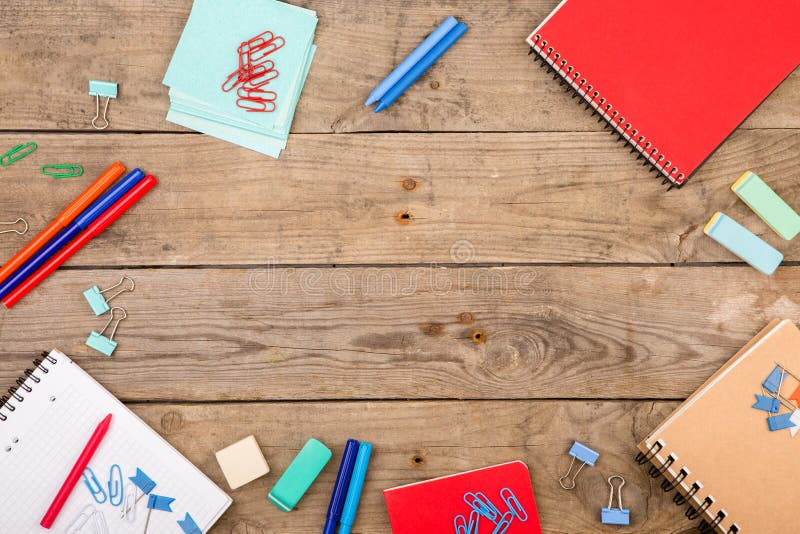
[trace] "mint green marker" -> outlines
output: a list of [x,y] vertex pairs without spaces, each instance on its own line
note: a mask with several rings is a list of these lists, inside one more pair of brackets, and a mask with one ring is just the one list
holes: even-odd
[[755,173],[747,171],[731,186],[732,191],[756,213],[776,233],[786,240],[792,240],[800,231],[800,216]]
[[333,453],[321,442],[313,438],[308,440],[268,495],[268,500],[281,510],[287,512],[291,511],[297,504],[331,458]]

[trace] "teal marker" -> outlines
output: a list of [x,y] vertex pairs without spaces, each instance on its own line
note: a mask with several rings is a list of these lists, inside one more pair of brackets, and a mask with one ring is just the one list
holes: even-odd
[[341,516],[338,534],[349,534],[354,523],[367,470],[372,448],[371,444],[366,442],[362,442],[359,447],[342,514]]

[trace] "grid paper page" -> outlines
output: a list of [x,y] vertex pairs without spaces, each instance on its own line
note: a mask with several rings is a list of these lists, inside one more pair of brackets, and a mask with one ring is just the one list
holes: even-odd
[[[157,483],[152,493],[175,498],[171,512],[152,510],[147,534],[182,534],[177,522],[188,511],[203,531],[209,528],[231,503],[231,499],[152,430],[68,358],[54,351],[58,363],[43,363],[50,370],[47,374],[37,371],[34,375],[42,378],[39,384],[27,380],[32,392],[19,391],[25,401],[12,403],[15,410],[1,409],[9,420],[0,422],[0,481],[12,481],[0,495],[0,534],[18,534],[48,532],[64,533],[86,507],[90,505],[103,514],[111,534],[142,534],[148,510],[145,496],[138,501],[133,522],[122,520],[120,505],[114,507],[109,500],[109,484],[111,465],[119,464],[124,489],[130,489],[128,477],[134,475],[138,467]],[[99,498],[103,503],[97,503],[83,480],[78,483],[50,531],[38,526],[41,518],[97,425],[109,412],[113,414],[109,430],[89,464],[104,492]],[[80,533],[93,532],[88,524]]]

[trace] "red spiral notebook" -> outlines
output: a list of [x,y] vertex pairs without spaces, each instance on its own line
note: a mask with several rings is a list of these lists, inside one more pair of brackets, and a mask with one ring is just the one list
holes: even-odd
[[671,0],[667,2],[641,2],[630,0],[564,0],[527,39],[538,60],[584,99],[587,108],[600,115],[649,164],[675,186],[681,186],[742,121],[800,64],[800,0]]
[[541,530],[529,470],[523,462],[516,461],[384,490],[384,494],[393,534],[471,534],[486,533],[521,534],[541,534]]

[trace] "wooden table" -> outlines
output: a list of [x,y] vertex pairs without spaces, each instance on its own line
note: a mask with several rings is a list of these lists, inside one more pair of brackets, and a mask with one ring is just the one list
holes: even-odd
[[[68,353],[225,489],[213,452],[250,433],[257,435],[273,473],[231,493],[235,502],[212,533],[319,533],[342,446],[347,436],[372,441],[376,449],[354,533],[390,532],[381,489],[519,458],[531,468],[542,523],[547,533],[688,532],[692,524],[633,459],[636,443],[772,317],[796,318],[800,309],[800,242],[784,243],[728,190],[746,168],[756,171],[793,205],[800,205],[797,173],[800,166],[800,77],[796,72],[725,142],[684,189],[668,192],[528,58],[524,37],[556,5],[556,0],[465,2],[336,0],[298,3],[319,12],[318,48],[285,152],[278,161],[167,123],[168,90],[160,83],[192,3],[188,0],[28,2],[10,0],[0,3],[0,148],[31,140],[40,144],[36,154],[0,171],[0,221],[24,216],[36,233],[115,158],[159,176],[159,188],[12,311],[0,313],[0,383],[10,385],[38,351],[56,346]],[[470,25],[469,33],[389,111],[376,115],[361,104],[372,88],[436,23],[452,13]],[[787,260],[773,277],[763,277],[702,234],[703,223],[720,208],[784,251]],[[311,435],[334,447],[336,456],[295,512],[283,514],[265,501],[266,492]],[[93,316],[80,293],[91,285],[109,286],[124,273],[136,279],[136,292],[117,299],[129,312],[117,333],[119,348],[112,358],[101,357],[82,344],[105,320]],[[606,476],[625,475],[624,500],[633,512],[630,529],[604,528],[598,518],[607,496]],[[564,492],[556,481],[568,465],[567,449],[575,438],[602,452],[597,467],[583,471],[575,492]],[[110,129],[98,134],[89,126],[96,102],[86,93],[89,78],[118,81],[120,98],[110,103]],[[41,164],[82,163],[83,178],[57,181],[39,174]],[[10,257],[26,238],[0,235],[0,258]]]

